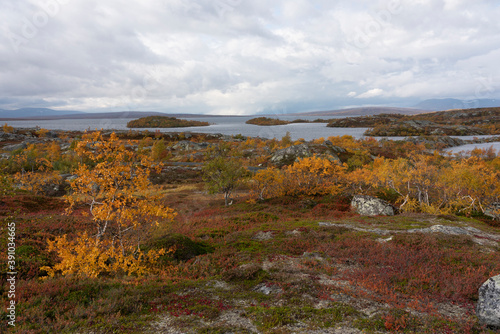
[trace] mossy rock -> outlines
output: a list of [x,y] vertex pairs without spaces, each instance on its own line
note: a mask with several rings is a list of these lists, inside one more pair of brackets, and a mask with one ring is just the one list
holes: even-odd
[[175,247],[175,251],[162,257],[163,260],[187,261],[197,256],[213,252],[213,247],[201,242],[196,242],[185,236],[177,234],[170,234],[152,240],[147,243],[144,248],[145,252],[152,249],[170,249],[171,247]]

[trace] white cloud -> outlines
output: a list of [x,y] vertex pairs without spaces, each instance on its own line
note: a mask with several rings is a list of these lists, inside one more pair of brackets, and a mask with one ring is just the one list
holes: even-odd
[[[179,0],[150,0],[126,3],[116,0],[33,0],[29,1],[5,0],[0,16],[4,28],[0,30],[0,90],[4,95],[0,101],[0,108],[43,105],[61,108],[124,110],[128,109],[245,114],[278,109],[296,110],[339,107],[357,103],[356,99],[388,99],[444,97],[472,97],[485,81],[499,83],[500,71],[496,64],[500,51],[500,7],[490,0],[476,1],[473,6],[463,0],[394,1],[342,0],[334,2],[323,0],[276,1],[271,4],[263,0],[248,1],[232,0],[186,2]],[[490,98],[500,98],[500,86],[489,83],[487,91]]]
[[384,92],[382,89],[376,88],[368,91],[357,96],[357,98],[371,98],[381,96]]

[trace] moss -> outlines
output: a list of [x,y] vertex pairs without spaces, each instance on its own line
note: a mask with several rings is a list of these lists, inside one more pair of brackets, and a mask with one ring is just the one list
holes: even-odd
[[380,317],[382,316],[374,316],[376,317],[368,318],[360,318],[354,321],[354,327],[364,331],[367,333],[383,332],[387,332],[384,323],[386,322]]
[[174,253],[165,255],[161,258],[160,262],[164,262],[173,259],[177,261],[187,261],[197,256],[210,253],[214,251],[214,248],[205,243],[201,242],[196,242],[185,236],[177,234],[171,234],[151,240],[144,245],[143,249],[147,251],[151,249],[170,249],[171,247],[175,247]]
[[309,328],[327,328],[332,327],[345,320],[346,318],[360,315],[360,313],[353,308],[345,304],[339,303],[334,303],[328,307],[319,309],[308,306],[282,306],[270,307],[266,305],[247,308],[247,315],[254,320],[258,328],[263,331],[294,324],[301,322],[306,323]]
[[208,327],[209,326],[198,329],[196,333],[199,334],[227,334],[231,333],[236,334],[250,334],[253,332],[249,330],[241,327],[237,327],[231,326],[232,327],[224,326],[218,326]]

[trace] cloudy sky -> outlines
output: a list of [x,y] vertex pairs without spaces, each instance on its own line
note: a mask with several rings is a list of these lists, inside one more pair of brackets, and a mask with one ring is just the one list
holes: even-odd
[[428,98],[500,98],[500,6],[497,0],[311,0],[148,0],[134,1],[112,0],[1,0],[0,9],[0,108],[43,107],[89,111],[153,110],[157,111],[240,115],[267,112],[276,113],[333,109],[366,105],[410,106]]

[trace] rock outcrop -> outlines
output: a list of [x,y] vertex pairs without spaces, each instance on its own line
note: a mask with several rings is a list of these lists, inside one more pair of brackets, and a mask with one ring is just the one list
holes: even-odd
[[464,145],[468,142],[461,139],[448,136],[417,136],[415,137],[408,137],[404,140],[417,144],[421,143],[429,147],[438,148],[449,148]]
[[500,275],[491,278],[486,281],[479,289],[479,297],[476,310],[476,314],[478,318],[481,323],[491,327],[500,328]]
[[172,147],[173,149],[178,150],[188,151],[199,150],[207,148],[210,145],[207,143],[200,143],[182,140],[173,145]]
[[356,195],[351,202],[351,206],[355,209],[357,213],[361,215],[372,216],[380,215],[391,216],[395,215],[397,213],[397,209],[389,203],[383,200],[374,197],[363,195]]
[[293,164],[297,159],[315,156],[321,156],[333,161],[342,162],[348,159],[349,153],[345,149],[333,145],[330,141],[326,141],[322,144],[316,144],[306,143],[295,145],[276,151],[271,157],[270,162],[280,167]]
[[295,145],[291,146],[284,149],[279,150],[272,155],[270,162],[278,166],[290,165],[298,159],[300,158],[311,157],[313,154],[308,144],[304,143],[305,144]]

